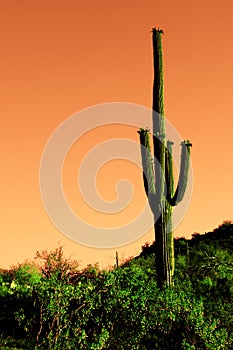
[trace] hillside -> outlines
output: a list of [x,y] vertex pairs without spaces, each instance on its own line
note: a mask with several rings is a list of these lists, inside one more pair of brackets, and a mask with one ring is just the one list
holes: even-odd
[[233,349],[233,343],[233,223],[225,222],[213,231],[202,235],[194,234],[191,239],[180,238],[175,240],[175,253],[176,267],[174,288],[160,291],[156,284],[154,245],[144,245],[139,256],[110,271],[99,270],[97,266],[89,266],[81,271],[76,262],[65,259],[61,246],[51,252],[37,252],[37,259],[40,263],[40,269],[34,264],[25,264],[9,270],[0,270],[0,349],[112,349],[136,349],[140,350],[167,349]]

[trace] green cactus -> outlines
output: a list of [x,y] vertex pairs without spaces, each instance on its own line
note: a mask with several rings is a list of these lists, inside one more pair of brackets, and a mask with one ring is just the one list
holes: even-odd
[[[192,145],[189,141],[183,141],[181,145],[181,161],[179,178],[176,190],[174,190],[173,160],[172,153],[172,148],[173,142],[166,140],[166,136],[164,110],[164,95],[163,72],[162,39],[163,31],[160,29],[153,28],[154,74],[153,101],[153,132],[151,137],[149,129],[140,129],[138,132],[140,136],[141,152],[143,171],[144,188],[152,211],[154,216],[154,224],[155,234],[157,283],[159,288],[169,287],[173,285],[174,264],[174,241],[172,223],[172,213],[173,207],[183,199],[187,185],[188,177],[190,154],[190,149]],[[153,148],[155,163],[153,162],[150,143],[153,139]]]

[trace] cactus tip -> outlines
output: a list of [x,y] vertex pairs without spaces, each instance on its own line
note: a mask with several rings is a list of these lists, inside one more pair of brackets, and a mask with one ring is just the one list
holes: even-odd
[[140,134],[146,133],[149,133],[150,131],[151,130],[147,127],[145,128],[141,128],[136,132]]
[[190,140],[185,140],[181,143],[189,147],[192,147],[192,142],[191,144]]
[[153,27],[151,32],[155,32],[159,33],[164,34],[164,32],[161,28],[157,27],[159,28]]
[[174,145],[174,142],[172,140],[168,140],[167,143],[167,144]]

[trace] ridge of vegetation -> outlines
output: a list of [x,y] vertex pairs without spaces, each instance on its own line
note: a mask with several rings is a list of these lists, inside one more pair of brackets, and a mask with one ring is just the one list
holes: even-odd
[[0,349],[47,349],[57,350],[72,349],[134,350],[199,349],[233,349],[233,222],[227,221],[215,229],[202,235],[195,233],[191,239],[179,238],[175,239],[175,286],[161,291],[157,285],[156,278],[154,245],[145,244],[140,255],[111,270],[100,270],[97,265],[90,265],[81,271],[77,262],[65,258],[61,246],[50,252],[46,251],[37,252],[35,262],[22,264],[7,270],[0,269]]

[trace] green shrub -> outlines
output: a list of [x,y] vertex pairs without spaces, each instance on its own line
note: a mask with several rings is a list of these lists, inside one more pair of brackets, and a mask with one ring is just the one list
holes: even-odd
[[38,253],[37,255],[41,262],[41,270],[30,264],[24,264],[7,271],[0,271],[0,324],[1,328],[0,349],[16,349],[61,350],[65,349],[122,350],[161,350],[204,349],[209,350],[233,348],[233,318],[232,314],[233,300],[233,276],[232,253],[227,247],[223,248],[208,238],[207,241],[195,237],[195,246],[188,242],[188,248],[183,238],[176,255],[175,287],[161,291],[157,287],[154,263],[155,259],[154,253],[137,258],[127,262],[121,267],[106,271],[90,265],[81,272],[77,267],[77,263],[64,258],[62,249],[58,247],[55,251]]

